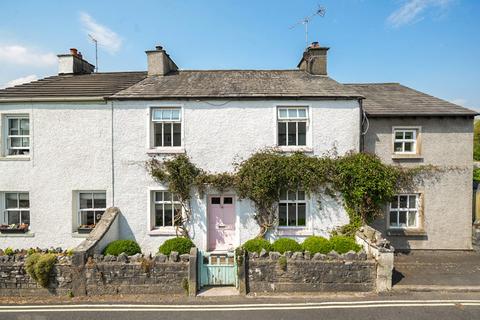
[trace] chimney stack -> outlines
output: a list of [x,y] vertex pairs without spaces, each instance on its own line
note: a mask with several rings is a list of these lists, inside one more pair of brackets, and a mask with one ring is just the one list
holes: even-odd
[[163,76],[167,74],[172,71],[176,71],[179,69],[175,63],[161,46],[156,46],[154,50],[146,51],[148,63],[148,76]]
[[313,42],[305,51],[302,58],[297,67],[301,70],[309,73],[313,75],[327,75],[327,51],[330,49],[327,47],[320,47],[319,42]]
[[69,74],[74,74],[72,75],[81,74],[89,74],[94,72],[95,66],[91,64],[87,61],[83,59],[82,54],[75,48],[71,48],[69,54],[60,54],[56,56],[59,58],[59,68],[58,75]]

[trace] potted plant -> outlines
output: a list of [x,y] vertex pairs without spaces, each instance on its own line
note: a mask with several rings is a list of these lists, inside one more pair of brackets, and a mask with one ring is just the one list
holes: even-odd
[[19,224],[9,224],[11,225],[4,224],[0,225],[0,232],[3,233],[26,233],[28,230],[30,225],[23,223]]
[[87,234],[91,232],[94,229],[95,225],[93,224],[83,224],[82,226],[81,224],[77,230],[79,234]]

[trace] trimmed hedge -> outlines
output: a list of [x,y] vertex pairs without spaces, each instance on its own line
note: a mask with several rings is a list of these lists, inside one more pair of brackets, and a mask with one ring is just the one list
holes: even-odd
[[267,240],[262,238],[255,238],[247,241],[243,244],[243,248],[248,252],[253,252],[260,253],[262,249],[265,249],[267,252],[272,251],[273,248],[271,243]]
[[43,287],[48,287],[50,277],[50,273],[57,259],[57,255],[49,253],[45,254],[34,253],[28,256],[25,263],[25,268],[30,277]]
[[296,241],[292,239],[288,238],[280,238],[275,241],[272,245],[273,251],[279,252],[279,253],[283,254],[287,251],[295,252],[299,252],[303,251],[301,245]]
[[119,254],[124,253],[128,255],[129,256],[134,255],[138,253],[141,253],[141,249],[137,242],[133,240],[117,240],[108,244],[106,248],[104,250],[104,255],[109,255],[118,256]]
[[159,248],[159,252],[165,255],[169,255],[172,251],[177,252],[180,254],[189,254],[192,247],[195,247],[194,243],[189,239],[187,238],[181,237],[177,237],[175,238],[169,239],[164,242]]
[[311,236],[304,240],[302,244],[302,248],[306,251],[308,251],[313,254],[317,253],[326,254],[333,250],[334,246],[333,245],[328,239],[318,236]]
[[346,253],[350,251],[353,251],[358,252],[361,250],[361,246],[356,243],[354,239],[350,237],[340,236],[333,236],[330,240],[330,242],[333,246],[333,250],[340,254]]

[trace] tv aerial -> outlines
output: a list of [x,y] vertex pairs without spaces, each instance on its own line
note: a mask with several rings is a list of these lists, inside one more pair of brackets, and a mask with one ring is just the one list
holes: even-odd
[[98,41],[92,34],[88,34],[88,35],[90,39],[95,45],[95,72],[98,72]]
[[324,17],[326,12],[326,8],[322,6],[318,5],[317,9],[312,15],[304,17],[304,18],[300,20],[295,24],[291,26],[290,25],[290,29],[293,29],[300,25],[304,25],[305,29],[305,36],[306,46],[308,47],[309,42],[308,41],[308,25],[316,16]]

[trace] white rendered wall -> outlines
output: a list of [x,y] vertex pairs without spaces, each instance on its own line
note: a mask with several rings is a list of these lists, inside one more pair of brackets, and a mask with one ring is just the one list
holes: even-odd
[[[196,165],[211,172],[232,171],[234,161],[246,159],[257,150],[276,145],[277,134],[276,113],[277,106],[308,106],[310,115],[310,135],[308,139],[314,154],[319,155],[331,151],[335,146],[339,155],[354,149],[358,152],[359,142],[359,111],[358,102],[337,100],[332,101],[234,101],[224,104],[226,101],[209,101],[210,103],[194,101],[114,101],[114,116],[115,205],[122,210],[121,236],[125,238],[134,238],[146,252],[157,252],[158,248],[173,233],[150,232],[150,195],[152,191],[166,189],[150,177],[145,168],[145,162],[152,157],[146,153],[149,151],[150,107],[175,106],[182,107],[182,148]],[[305,230],[281,232],[281,236],[291,236],[301,241],[305,236],[314,234],[327,236],[329,231],[335,227],[348,223],[348,217],[340,203],[332,199],[313,199],[309,203],[310,213]],[[254,209],[250,201],[236,198],[237,218],[237,245],[255,236],[258,231],[258,226],[253,218]],[[207,193],[201,197],[194,195],[192,203],[194,217],[191,236],[198,247],[204,251],[206,244],[206,201]],[[280,236],[276,233],[270,237]]]
[[[30,157],[26,160],[11,160],[11,158],[0,158],[0,192],[11,191],[28,191],[30,196],[31,232],[24,236],[0,235],[0,248],[10,247],[17,248],[42,247],[40,248],[53,247],[71,248],[79,244],[83,239],[74,236],[72,219],[75,213],[73,197],[74,191],[83,190],[105,190],[107,195],[107,205],[111,205],[111,110],[108,104],[83,104],[79,103],[65,104],[2,104],[0,106],[1,117],[17,113],[30,115]],[[3,127],[0,133],[4,133]]]

